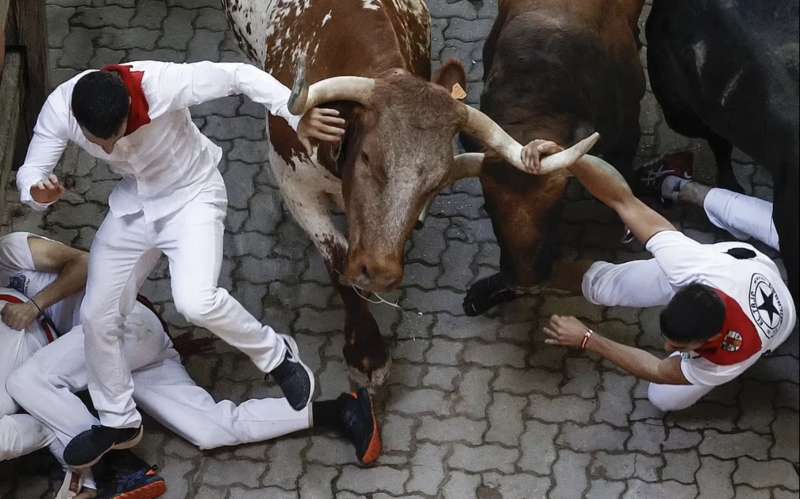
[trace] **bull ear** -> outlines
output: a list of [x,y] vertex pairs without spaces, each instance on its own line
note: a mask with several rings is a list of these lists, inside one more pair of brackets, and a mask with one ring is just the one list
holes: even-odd
[[456,100],[463,100],[467,97],[466,86],[466,77],[465,70],[462,63],[456,59],[451,59],[441,67],[433,77],[433,82],[447,89]]

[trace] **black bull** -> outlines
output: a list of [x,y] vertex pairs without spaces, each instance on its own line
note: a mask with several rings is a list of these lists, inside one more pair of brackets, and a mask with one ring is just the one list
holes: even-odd
[[732,145],[738,148],[772,172],[775,187],[773,217],[779,235],[781,252],[788,272],[789,286],[796,301],[798,288],[798,75],[798,0],[655,0],[646,28],[648,44],[648,66],[653,90],[664,111],[667,123],[680,134],[707,139],[716,156],[722,186],[735,187],[730,166]]

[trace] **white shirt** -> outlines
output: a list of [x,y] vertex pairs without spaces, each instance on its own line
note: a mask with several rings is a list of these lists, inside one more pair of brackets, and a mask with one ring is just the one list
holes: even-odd
[[[734,379],[759,359],[764,353],[775,349],[789,337],[795,327],[796,313],[794,301],[774,262],[749,244],[738,242],[728,242],[713,244],[701,244],[677,231],[663,231],[652,237],[646,245],[674,288],[681,288],[693,283],[703,284],[722,292],[726,307],[726,319],[722,329],[723,337],[717,342],[707,343],[702,350],[683,355],[681,366],[684,375],[689,382],[695,385],[717,386]],[[726,252],[733,248],[742,248],[753,252],[753,258],[738,259]]]
[[118,141],[112,154],[107,154],[98,146],[88,141],[81,130],[71,110],[72,90],[79,79],[90,71],[82,73],[62,84],[49,96],[38,118],[25,162],[16,175],[22,201],[37,210],[43,210],[48,206],[31,199],[30,188],[51,174],[69,141],[74,142],[91,155],[108,163],[111,170],[124,177],[108,198],[112,214],[118,217],[143,211],[147,222],[156,221],[177,211],[208,185],[221,183],[221,176],[216,168],[222,153],[221,149],[201,133],[192,121],[187,107],[230,95],[245,94],[255,102],[265,105],[270,112],[285,119],[296,131],[300,118],[289,113],[287,106],[290,91],[270,75],[248,64],[203,62],[188,64],[143,61],[123,64],[135,72],[142,72],[141,87],[148,106],[149,122]]
[[[58,273],[41,272],[36,270],[28,241],[29,238],[36,238],[47,239],[40,236],[25,232],[16,232],[0,237],[0,287],[13,289],[30,299],[34,297],[58,278]],[[84,292],[80,292],[66,298],[44,310],[56,326],[61,334],[65,334],[79,323],[79,311]]]

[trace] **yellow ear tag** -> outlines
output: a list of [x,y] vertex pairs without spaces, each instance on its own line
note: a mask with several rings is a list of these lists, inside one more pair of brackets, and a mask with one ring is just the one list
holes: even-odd
[[467,96],[466,92],[459,83],[455,83],[451,89],[451,97],[458,100],[464,100]]

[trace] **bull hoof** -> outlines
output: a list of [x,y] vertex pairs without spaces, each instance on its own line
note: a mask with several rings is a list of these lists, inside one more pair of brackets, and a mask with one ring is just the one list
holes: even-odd
[[391,369],[392,362],[391,357],[387,357],[386,363],[382,366],[375,369],[369,372],[363,372],[360,368],[353,366],[348,366],[349,378],[354,385],[366,388],[373,396],[379,388],[383,387],[388,379]]
[[464,311],[467,316],[477,316],[482,314],[499,304],[511,301],[520,295],[520,293],[511,288],[500,273],[494,275],[477,281],[469,290],[463,302],[463,307]]
[[384,385],[388,378],[391,366],[391,357],[388,353],[382,341],[380,345],[375,345],[370,349],[360,349],[355,346],[346,345],[344,349],[344,355],[348,368],[350,380],[357,386],[366,388],[372,393],[378,388]]

